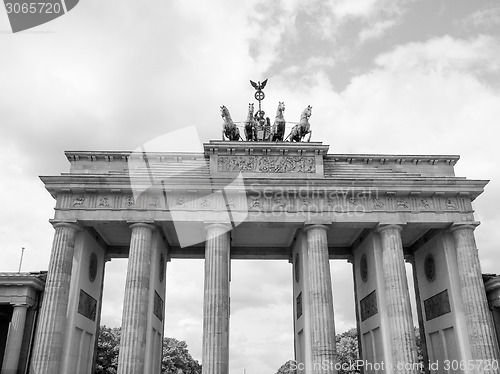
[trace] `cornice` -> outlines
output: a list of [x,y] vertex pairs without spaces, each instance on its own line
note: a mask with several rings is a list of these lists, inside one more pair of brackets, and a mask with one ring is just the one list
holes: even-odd
[[[329,146],[318,142],[304,143],[286,143],[280,144],[278,148],[267,142],[218,142],[212,141],[204,144],[205,149],[205,153],[193,152],[147,152],[148,157],[164,161],[181,157],[187,159],[198,159],[207,158],[212,153],[216,151],[220,154],[234,154],[238,153],[247,154],[260,154],[267,153],[268,150],[275,150],[275,153],[280,154],[296,153],[301,150],[314,152],[314,148],[318,151],[315,153],[324,155],[326,161],[372,164],[387,164],[392,163],[401,164],[405,163],[420,164],[425,163],[433,165],[440,163],[450,165],[455,165],[461,157],[458,155],[410,155],[388,154],[327,154]],[[128,161],[133,152],[131,151],[66,151],[65,155],[70,162],[87,161],[106,161],[110,162],[117,161]],[[136,153],[138,157],[143,157],[140,153]]]
[[367,164],[388,164],[392,163],[399,164],[409,163],[417,165],[418,164],[429,164],[434,165],[438,164],[455,165],[461,157],[458,155],[408,155],[386,154],[328,154],[326,157],[326,161],[331,160],[335,162],[360,163]]

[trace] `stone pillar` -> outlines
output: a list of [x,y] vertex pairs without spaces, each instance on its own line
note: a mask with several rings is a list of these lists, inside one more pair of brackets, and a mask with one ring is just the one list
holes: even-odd
[[[451,228],[455,242],[457,257],[460,285],[472,355],[472,359],[492,362],[494,359],[498,363],[500,359],[498,345],[495,335],[495,330],[489,309],[482,277],[478,253],[474,237],[474,233],[475,225],[469,224],[457,224]],[[499,369],[487,372],[491,373],[499,373]],[[477,372],[483,372],[483,369]]]
[[151,249],[154,226],[146,223],[135,223],[130,225],[132,231],[131,238],[123,308],[122,327],[118,364],[118,374],[143,374],[144,370],[148,311],[148,301],[150,278]]
[[[306,226],[308,258],[308,268],[310,315],[311,326],[310,329],[311,335],[312,373],[336,373],[334,366],[337,360],[336,355],[335,332],[333,301],[328,248],[327,241],[327,226],[321,225]],[[329,364],[323,366],[324,362]]]
[[65,329],[74,250],[76,234],[79,230],[79,226],[73,223],[65,222],[57,222],[53,224],[55,231],[53,244],[42,305],[38,322],[30,372],[34,374],[59,374]]
[[4,357],[1,374],[16,374],[17,372],[25,326],[26,314],[28,305],[24,304],[16,304],[14,306],[13,313],[9,329]]
[[228,374],[229,368],[229,286],[230,276],[229,272],[230,262],[230,241],[229,226],[222,224],[211,224],[206,226],[207,237],[206,241],[205,258],[204,300],[203,313],[203,337],[202,370],[202,374]]
[[409,373],[416,374],[419,372],[415,364],[418,361],[415,335],[414,331],[408,284],[406,275],[403,249],[401,237],[402,226],[398,225],[383,225],[378,228],[381,237],[383,265],[385,280],[385,287],[387,315],[390,329],[390,341],[392,349],[392,356],[395,372],[400,373]]

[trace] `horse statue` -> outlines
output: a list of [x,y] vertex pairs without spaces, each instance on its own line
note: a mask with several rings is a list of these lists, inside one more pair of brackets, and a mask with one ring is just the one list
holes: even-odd
[[246,141],[257,141],[256,122],[254,118],[254,105],[253,103],[249,103],[248,111],[248,115],[246,120],[244,124],[244,129],[245,133]]
[[299,123],[293,127],[290,133],[287,137],[287,139],[290,138],[290,142],[301,142],[305,136],[305,135],[309,134],[307,142],[309,142],[312,134],[312,130],[310,130],[309,118],[312,113],[312,106],[308,105],[304,110],[301,115]]
[[271,131],[271,141],[283,141],[285,130],[286,122],[283,114],[285,110],[285,106],[284,102],[279,102],[277,109],[275,120]]
[[227,137],[229,141],[238,141],[240,138],[240,133],[238,128],[231,118],[230,114],[227,108],[224,105],[220,107],[222,119],[224,120],[222,132],[222,140],[224,141],[226,136]]

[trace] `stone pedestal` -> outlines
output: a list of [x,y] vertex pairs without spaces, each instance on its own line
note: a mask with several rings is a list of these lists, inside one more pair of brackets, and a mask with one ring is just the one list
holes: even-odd
[[395,372],[400,373],[407,373],[418,374],[416,366],[417,358],[416,342],[413,323],[408,285],[406,276],[404,256],[401,238],[401,233],[402,227],[398,225],[383,225],[378,228],[381,237],[382,249],[383,266],[385,278],[385,286],[387,315],[390,329],[390,341],[392,349],[392,356]]
[[[473,231],[476,226],[468,224],[457,224],[451,228],[454,238],[457,252],[458,270],[461,290],[472,356],[474,360],[490,361],[494,360],[498,363],[500,358],[498,344],[495,335],[495,330],[492,318],[488,308],[488,303],[484,286],[478,254]],[[488,371],[490,373],[499,373],[499,369]]]
[[203,335],[202,374],[227,374],[229,370],[229,286],[230,276],[229,272],[230,260],[230,236],[227,225],[221,224],[211,224],[206,227],[207,236],[205,254],[205,275],[204,288]]
[[75,241],[76,235],[80,227],[73,223],[63,222],[58,222],[53,224],[55,231],[53,244],[47,277],[43,302],[38,323],[30,373],[37,374],[58,374],[60,369],[61,357],[68,303]]
[[16,374],[18,366],[26,319],[26,314],[28,305],[24,304],[14,305],[13,313],[9,329],[1,374]]
[[308,273],[309,281],[309,293],[311,332],[312,373],[335,373],[334,366],[336,362],[335,328],[332,291],[328,250],[326,233],[328,228],[323,225],[311,225],[306,228],[309,265]]
[[148,300],[150,280],[150,265],[152,237],[154,226],[146,223],[135,223],[129,226],[132,230],[123,308],[122,327],[118,365],[118,374],[144,374],[148,308]]

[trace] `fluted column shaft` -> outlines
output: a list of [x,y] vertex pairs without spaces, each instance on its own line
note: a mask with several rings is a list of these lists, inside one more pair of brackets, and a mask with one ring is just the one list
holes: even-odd
[[[461,224],[451,228],[456,245],[458,268],[460,284],[472,356],[473,360],[500,360],[499,354],[498,343],[496,339],[493,321],[488,306],[481,270],[478,253],[474,236],[474,232],[475,226],[468,224]],[[498,370],[489,370],[488,373],[499,373]],[[484,372],[480,369],[478,372]]]
[[54,223],[55,233],[45,288],[43,301],[38,322],[34,349],[30,373],[37,374],[59,374],[62,353],[70,286],[75,240],[79,228],[76,224],[64,222]]
[[335,373],[334,368],[336,361],[335,328],[332,290],[329,257],[327,241],[327,227],[322,225],[313,225],[306,228],[308,251],[308,261],[309,297],[311,328],[312,373]]
[[16,374],[18,366],[25,325],[26,315],[28,305],[24,304],[16,304],[14,307],[13,313],[9,329],[1,374]]
[[118,364],[118,374],[143,374],[144,370],[148,311],[148,301],[150,278],[151,249],[154,226],[146,223],[135,223],[129,226],[132,229],[131,238],[123,307],[122,326]]
[[391,336],[392,355],[394,372],[399,373],[419,373],[415,364],[417,361],[417,350],[411,308],[409,291],[406,274],[404,256],[401,235],[402,226],[396,225],[385,225],[379,227],[378,230],[381,236],[382,248],[383,267],[385,279],[386,307]]
[[212,224],[206,227],[207,235],[205,254],[205,266],[203,324],[203,337],[202,370],[202,374],[227,374],[229,370],[229,286],[230,276],[229,272],[230,260],[230,237],[227,225],[217,224]]

